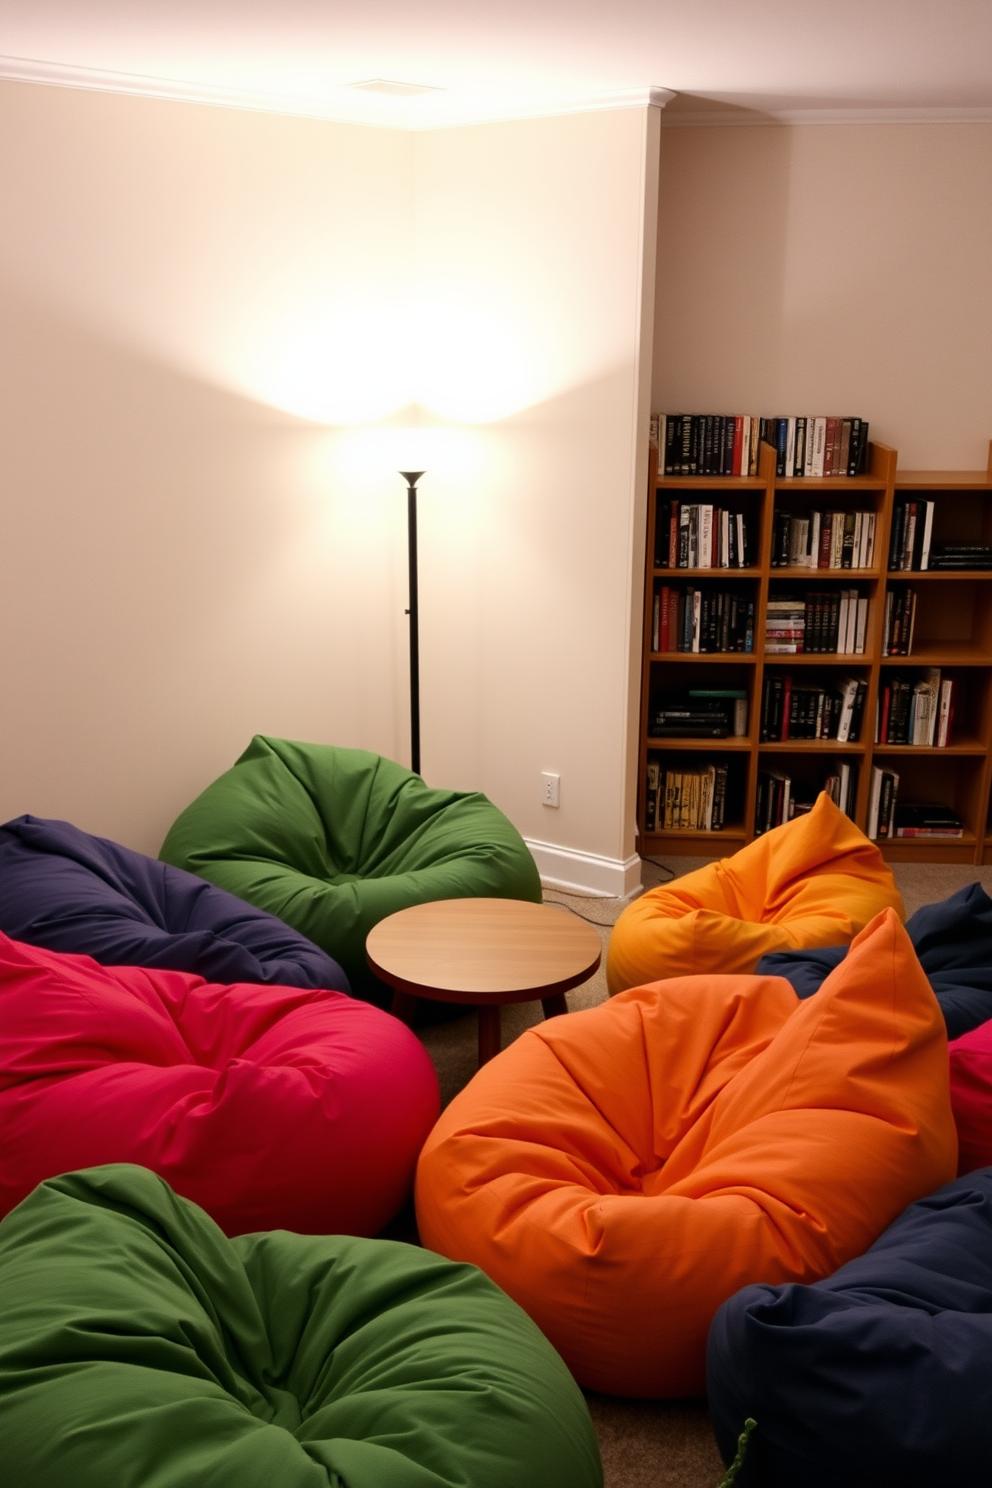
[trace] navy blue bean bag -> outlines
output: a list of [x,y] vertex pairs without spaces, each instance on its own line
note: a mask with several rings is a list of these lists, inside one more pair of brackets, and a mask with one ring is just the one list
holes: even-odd
[[0,826],[0,929],[12,939],[51,950],[87,955],[103,965],[126,965],[191,972],[217,984],[254,983],[351,991],[343,969],[318,947],[277,918],[196,876],[62,822],[25,815]]
[[[992,900],[977,881],[940,902],[922,907],[906,922],[906,929],[943,1012],[949,1039],[957,1038],[992,1018]],[[847,945],[810,950],[779,952],[764,956],[758,963],[755,974],[785,976],[801,999],[814,995],[828,974],[845,958]]]
[[734,1488],[841,1488],[922,1488],[992,1481],[992,1168],[983,1168],[955,1181],[906,1209],[864,1255],[815,1285],[752,1285],[736,1293],[716,1314],[709,1333],[707,1367],[709,1401],[717,1441],[725,1461],[733,1459],[748,1420],[753,1421]]

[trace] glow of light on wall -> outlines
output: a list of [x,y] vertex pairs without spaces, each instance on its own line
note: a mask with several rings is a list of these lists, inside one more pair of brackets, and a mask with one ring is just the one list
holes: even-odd
[[403,308],[375,305],[353,306],[324,315],[288,335],[280,351],[269,354],[252,379],[266,402],[297,416],[338,428],[370,424],[390,417],[414,403],[445,420],[466,424],[493,423],[539,401],[550,391],[539,386],[533,357],[529,362],[524,345],[504,323],[470,305],[434,302]]
[[262,397],[272,404],[298,416],[327,425],[346,426],[367,424],[391,415],[411,402],[411,362],[404,349],[405,316],[392,308],[374,305],[349,307],[321,317],[295,331],[256,375]]
[[386,425],[343,431],[334,440],[333,463],[337,474],[349,480],[373,481],[396,476],[397,472],[405,470],[421,470],[451,482],[463,482],[478,473],[481,457],[478,440],[469,430],[444,427]]
[[528,359],[524,345],[507,324],[469,304],[433,302],[420,304],[411,316],[414,329],[415,400],[429,411],[454,422],[474,424],[494,422],[542,400],[549,390],[540,387],[534,371],[536,359]]

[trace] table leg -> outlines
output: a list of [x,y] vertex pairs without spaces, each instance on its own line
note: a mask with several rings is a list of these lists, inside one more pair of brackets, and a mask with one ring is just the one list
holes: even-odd
[[548,1019],[569,1012],[565,994],[559,993],[541,1000],[545,1018]]
[[403,991],[394,991],[391,1007],[392,1014],[409,1026],[413,1027],[416,1012],[417,998],[411,994]]
[[480,1067],[500,1052],[501,1040],[500,1010],[498,1006],[479,1006],[478,1011],[478,1062]]

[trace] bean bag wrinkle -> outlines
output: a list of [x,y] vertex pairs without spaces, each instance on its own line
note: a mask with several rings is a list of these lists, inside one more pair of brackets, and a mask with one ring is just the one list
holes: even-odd
[[[956,1039],[992,1018],[992,901],[977,881],[942,901],[921,907],[906,923],[907,932],[943,1012],[949,1038]],[[757,969],[762,974],[786,976],[800,997],[812,996],[819,988],[826,974],[840,963],[846,953],[846,945],[784,952],[764,956]]]
[[419,1148],[438,1111],[438,1084],[428,1054],[412,1032],[388,1014],[339,992],[248,984],[220,987],[186,973],[99,965],[88,957],[60,955],[0,937],[0,1214],[8,1211],[47,1176],[91,1164],[139,1160],[203,1206],[230,1233],[275,1226],[300,1230],[374,1233],[390,1220],[408,1193]]
[[43,1184],[0,1225],[0,1269],[9,1283],[0,1297],[0,1422],[10,1480],[40,1488],[101,1488],[109,1482],[127,1488],[183,1488],[195,1482],[222,1488],[448,1488],[471,1483],[474,1488],[601,1488],[603,1473],[587,1408],[559,1358],[521,1311],[472,1267],[457,1266],[412,1246],[334,1236],[304,1236],[283,1231],[226,1239],[200,1211],[142,1168],[120,1165],[64,1175]]
[[23,816],[0,826],[0,931],[17,940],[65,953],[90,955],[104,965],[134,965],[193,972],[219,983],[254,982],[351,991],[343,969],[318,947],[278,919],[195,876],[103,838],[92,836],[66,822]]
[[702,1393],[706,1331],[718,1305],[748,1280],[809,1280],[829,1273],[866,1248],[908,1201],[952,1176],[957,1152],[947,1086],[946,1044],[939,1011],[894,910],[886,910],[863,932],[816,1002],[799,1002],[785,979],[744,975],[678,978],[625,992],[602,1006],[533,1028],[483,1068],[447,1108],[425,1144],[417,1170],[416,1197],[421,1239],[440,1253],[478,1264],[531,1313],[585,1387],[623,1395],[672,1396]]
[[797,1482],[823,1488],[842,1482],[860,1488],[931,1488],[932,1484],[981,1481],[987,1474],[992,1442],[992,1172],[985,1167],[910,1205],[865,1253],[815,1285],[749,1285],[724,1304],[715,1317],[708,1340],[707,1377],[712,1419],[722,1454],[729,1463],[747,1415],[758,1421],[738,1483],[790,1488]]
[[435,900],[469,897],[506,897],[541,902],[540,880],[532,856],[516,829],[484,795],[428,788],[420,776],[391,761],[365,751],[288,741],[257,735],[233,767],[206,788],[179,817],[166,836],[160,855],[165,861],[197,874],[284,920],[341,962],[357,992],[380,1001],[392,996],[365,965],[365,941],[374,924],[404,907]]
[[849,942],[877,914],[890,907],[903,919],[902,900],[891,871],[877,848],[823,792],[809,813],[758,837],[738,853],[644,893],[623,911],[612,931],[607,961],[607,982],[611,995],[654,979],[698,973],[751,973],[762,956],[774,951]]

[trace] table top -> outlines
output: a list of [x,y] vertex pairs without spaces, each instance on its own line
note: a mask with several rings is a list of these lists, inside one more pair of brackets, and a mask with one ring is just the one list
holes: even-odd
[[562,908],[518,900],[495,898],[462,898],[421,904],[392,914],[373,928],[367,939],[366,956],[371,969],[393,988],[436,1000],[476,1004],[498,1004],[546,997],[578,985],[594,973],[603,955],[600,937],[591,926]]

